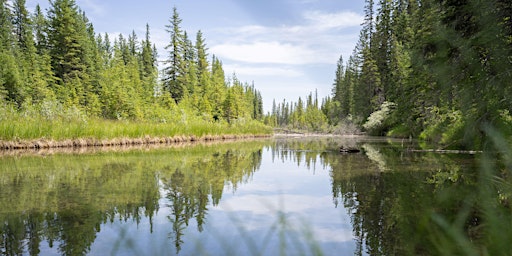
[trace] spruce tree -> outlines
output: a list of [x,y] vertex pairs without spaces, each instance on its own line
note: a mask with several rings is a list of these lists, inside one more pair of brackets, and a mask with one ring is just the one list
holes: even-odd
[[209,101],[213,106],[213,115],[214,119],[218,119],[224,115],[222,106],[227,90],[225,80],[225,74],[222,66],[222,62],[214,55],[212,58],[211,84],[212,88],[212,93],[207,95],[209,99]]
[[[14,18],[13,22],[15,33],[18,63],[20,74],[22,78],[22,82],[20,90],[22,93],[23,101],[29,105],[39,103],[48,98],[51,98],[52,93],[49,88],[49,84],[54,83],[53,74],[49,65],[49,58],[46,50],[42,49],[39,53],[34,38],[34,33],[32,27],[43,29],[33,25],[34,24],[25,6],[25,0],[15,0],[13,7]],[[42,32],[38,30],[35,34],[41,37]],[[44,40],[43,37],[38,40]]]
[[21,88],[22,84],[21,77],[16,59],[16,49],[12,47],[15,45],[15,40],[13,37],[13,25],[12,23],[13,17],[11,12],[7,5],[7,0],[1,0],[0,11],[0,97],[5,98],[6,100],[20,105],[22,100],[22,92]]
[[58,80],[58,87],[55,89],[58,99],[65,104],[79,106],[84,96],[84,88],[83,79],[87,82],[86,63],[84,62],[85,52],[85,47],[84,42],[87,36],[86,34],[84,21],[80,16],[78,9],[74,0],[55,0],[51,5],[49,12],[49,29],[48,42],[50,50],[51,62],[54,72]]
[[183,32],[180,26],[182,21],[179,15],[176,7],[174,7],[171,19],[169,25],[165,25],[170,36],[170,43],[164,48],[168,51],[169,55],[165,63],[166,65],[163,71],[163,87],[164,91],[168,92],[175,101],[178,102],[184,97],[186,90],[186,85],[182,84],[182,77],[185,75],[183,55],[183,47],[184,43],[183,38]]
[[141,78],[143,85],[145,98],[148,100],[151,99],[154,93],[154,89],[156,85],[156,81],[158,74],[157,65],[157,61],[155,57],[150,39],[150,31],[149,24],[146,24],[146,28],[145,39],[142,43],[141,62]]

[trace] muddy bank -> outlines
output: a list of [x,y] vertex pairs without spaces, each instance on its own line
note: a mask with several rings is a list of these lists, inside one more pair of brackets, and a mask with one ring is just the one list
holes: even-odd
[[35,150],[40,149],[65,148],[76,148],[99,147],[129,146],[140,145],[176,144],[181,143],[205,141],[215,141],[228,140],[271,137],[273,135],[260,134],[258,135],[208,135],[200,137],[192,136],[155,137],[148,136],[141,138],[128,138],[106,139],[85,138],[61,140],[62,141],[43,139],[27,140],[5,141],[0,140],[0,150],[18,150],[31,149]]

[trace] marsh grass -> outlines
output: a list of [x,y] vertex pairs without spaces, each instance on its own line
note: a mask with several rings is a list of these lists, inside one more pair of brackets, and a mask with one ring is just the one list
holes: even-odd
[[141,139],[149,137],[188,137],[182,139],[193,141],[200,138],[208,140],[224,136],[251,135],[268,135],[272,133],[271,129],[260,122],[252,120],[240,120],[230,123],[219,121],[207,121],[200,118],[190,118],[172,122],[157,122],[142,120],[138,121],[132,120],[111,120],[96,118],[89,118],[77,110],[68,110],[58,115],[54,114],[50,115],[35,111],[17,111],[12,108],[3,107],[0,116],[0,140],[8,141],[31,140],[51,140],[58,141],[80,139],[106,140],[111,139]]

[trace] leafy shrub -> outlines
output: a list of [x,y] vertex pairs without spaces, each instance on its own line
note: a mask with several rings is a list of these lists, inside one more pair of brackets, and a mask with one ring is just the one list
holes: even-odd
[[464,120],[462,112],[459,110],[445,110],[435,107],[430,109],[429,117],[426,120],[425,127],[424,131],[420,135],[420,139],[442,144],[446,146],[451,145],[462,146],[465,134],[466,125],[466,121]]
[[396,103],[386,101],[381,104],[380,109],[374,112],[368,117],[367,121],[363,124],[363,128],[369,133],[373,135],[383,135],[391,127],[392,123],[391,117],[396,107]]

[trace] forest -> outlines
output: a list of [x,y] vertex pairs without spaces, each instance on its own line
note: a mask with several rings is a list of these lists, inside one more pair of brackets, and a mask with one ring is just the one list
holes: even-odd
[[[331,96],[319,100],[316,92],[294,101],[274,102],[271,111],[264,115],[261,93],[251,84],[240,81],[235,74],[225,75],[220,58],[209,56],[206,41],[201,31],[197,31],[194,40],[181,26],[182,21],[176,8],[172,9],[167,27],[169,38],[163,63],[158,64],[159,54],[151,40],[149,23],[141,40],[135,32],[115,37],[95,33],[93,25],[74,0],[53,0],[45,14],[38,5],[32,14],[25,8],[25,0],[0,0],[0,127],[2,140],[46,138],[107,137],[125,136],[140,137],[154,133],[147,127],[154,125],[161,127],[193,127],[176,131],[172,135],[194,134],[202,137],[212,131],[217,134],[232,128],[231,133],[271,133],[269,126],[328,133],[357,133],[417,138],[450,148],[480,149],[485,147],[490,130],[496,130],[505,137],[512,135],[512,88],[510,84],[512,73],[512,2],[504,0],[479,1],[473,0],[365,0],[364,19],[357,44],[350,56],[340,56],[335,72]],[[133,131],[126,135],[121,132],[104,133],[104,126],[131,127]],[[60,129],[74,125],[75,129]]]
[[[512,2],[505,0],[478,1],[474,0],[365,0],[365,17],[357,44],[351,56],[339,57],[332,87],[332,95],[318,104],[318,99],[308,96],[306,105],[303,100],[274,104],[273,110],[266,118],[267,123],[299,129],[347,133],[360,130],[368,134],[418,138],[446,147],[484,149],[490,130],[496,130],[505,137],[512,135],[512,85]],[[323,116],[314,115],[316,119],[313,123],[308,114],[320,110]]]
[[[141,40],[135,32],[128,35],[121,34],[115,38],[106,34],[96,34],[93,25],[74,0],[50,0],[50,6],[45,14],[38,4],[33,13],[27,10],[25,0],[0,0],[0,122],[2,132],[0,139],[7,140],[44,138],[53,139],[65,139],[86,136],[96,137],[123,136],[141,137],[152,134],[139,124],[153,124],[157,125],[198,127],[179,132],[188,134],[169,134],[205,136],[210,128],[218,133],[269,133],[270,129],[262,124],[263,110],[262,97],[254,85],[242,82],[234,75],[226,76],[220,59],[209,55],[205,39],[201,31],[197,31],[194,41],[181,26],[182,21],[176,8],[172,10],[166,30],[169,35],[169,43],[166,48],[165,61],[159,66],[159,54],[151,41],[150,26],[146,24],[146,32]],[[132,134],[115,133],[107,136],[101,130],[112,126],[120,126],[137,131]],[[78,131],[96,126],[90,134],[82,134]],[[74,133],[65,127],[74,125],[78,127]]]

